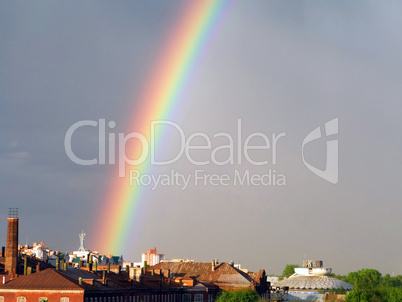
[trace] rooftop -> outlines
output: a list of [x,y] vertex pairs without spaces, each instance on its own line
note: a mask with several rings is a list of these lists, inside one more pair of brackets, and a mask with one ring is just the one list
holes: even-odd
[[[112,290],[125,289],[129,288],[133,285],[126,276],[122,276],[112,272],[104,274],[107,280],[107,285],[102,283],[102,276],[103,272],[90,272],[84,269],[78,269],[58,270],[51,268],[49,268],[42,271],[10,280],[10,281],[4,284],[0,284],[0,290],[13,289],[13,290],[18,289],[31,290],[35,289],[46,290]],[[79,284],[79,278],[82,278],[82,284]]]
[[299,290],[308,289],[338,289],[343,288],[346,290],[352,290],[353,286],[343,281],[333,277],[329,276],[310,276],[298,275],[296,274],[284,280],[273,283],[273,286],[279,287],[283,287],[287,286],[290,289],[301,289]]
[[0,284],[0,290],[9,289],[22,289],[31,290],[35,289],[58,290],[84,290],[86,285],[80,286],[77,281],[54,269],[47,269],[42,271],[32,274],[14,279],[10,281],[5,284]]
[[210,283],[221,283],[234,284],[242,286],[248,286],[254,281],[252,277],[241,271],[226,263],[217,263],[214,270],[212,270],[212,264],[208,262],[204,263],[205,262],[163,262],[151,267],[154,269],[170,270],[171,275],[175,278],[196,278],[198,281]]

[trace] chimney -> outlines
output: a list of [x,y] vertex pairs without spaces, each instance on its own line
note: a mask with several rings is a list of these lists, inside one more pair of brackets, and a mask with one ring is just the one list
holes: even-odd
[[110,274],[110,261],[107,266],[107,273]]
[[5,248],[6,247],[2,246],[2,252],[1,257],[5,257]]
[[106,283],[106,273],[107,272],[103,271],[102,282],[105,286]]
[[60,259],[57,255],[56,260],[56,270],[60,270]]
[[7,250],[5,262],[5,273],[12,274],[13,272],[17,272],[18,247],[18,228],[19,223],[18,214],[18,208],[10,208],[9,211],[8,225],[7,238],[7,246],[6,250]]
[[90,270],[88,271],[92,271],[93,267],[93,256],[89,254],[88,253],[87,268]]
[[212,260],[212,271],[215,271],[215,260]]
[[27,255],[25,255],[24,260],[24,275],[27,275]]
[[79,285],[82,285],[82,277],[79,277],[78,282],[79,280]]
[[39,272],[40,270],[40,266],[39,262],[36,266],[36,272]]
[[143,274],[146,274],[148,265],[147,266],[147,261],[144,261],[143,264]]

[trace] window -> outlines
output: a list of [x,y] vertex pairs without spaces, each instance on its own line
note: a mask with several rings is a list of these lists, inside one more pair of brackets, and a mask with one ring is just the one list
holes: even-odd
[[191,294],[184,294],[183,297],[182,301],[185,302],[191,302]]
[[201,294],[196,294],[194,297],[194,302],[203,302],[203,295]]
[[69,298],[67,297],[62,297],[61,299],[60,297],[60,302],[69,302]]
[[48,301],[48,298],[46,297],[41,297],[40,296],[39,301],[40,302]]
[[17,302],[26,302],[26,297],[18,297],[17,300]]

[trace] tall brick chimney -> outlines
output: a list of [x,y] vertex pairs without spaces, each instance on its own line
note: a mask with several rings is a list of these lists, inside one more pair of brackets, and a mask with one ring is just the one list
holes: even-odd
[[6,252],[5,267],[5,271],[10,275],[15,275],[17,272],[18,248],[18,231],[19,225],[18,212],[18,208],[10,208],[9,211],[8,225],[7,238]]

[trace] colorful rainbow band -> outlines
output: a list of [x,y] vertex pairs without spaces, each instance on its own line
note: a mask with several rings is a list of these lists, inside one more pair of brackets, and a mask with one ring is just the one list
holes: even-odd
[[[184,8],[177,22],[174,26],[171,34],[167,37],[165,45],[157,62],[151,71],[150,76],[144,89],[140,96],[139,101],[134,101],[137,105],[131,122],[127,128],[127,133],[136,131],[145,135],[149,141],[150,121],[169,119],[182,94],[204,51],[228,4],[226,0],[193,0],[184,2]],[[146,200],[141,187],[130,186],[128,177],[118,178],[118,165],[116,165],[105,195],[105,199],[101,205],[102,211],[95,229],[93,230],[96,240],[91,244],[102,253],[111,253],[118,254],[122,252],[126,244],[134,241],[133,223],[138,217],[138,205]],[[137,158],[142,151],[140,146],[126,150],[129,158]],[[151,169],[149,162],[135,168],[144,174]],[[161,131],[157,131],[156,136],[156,149],[161,143]]]

